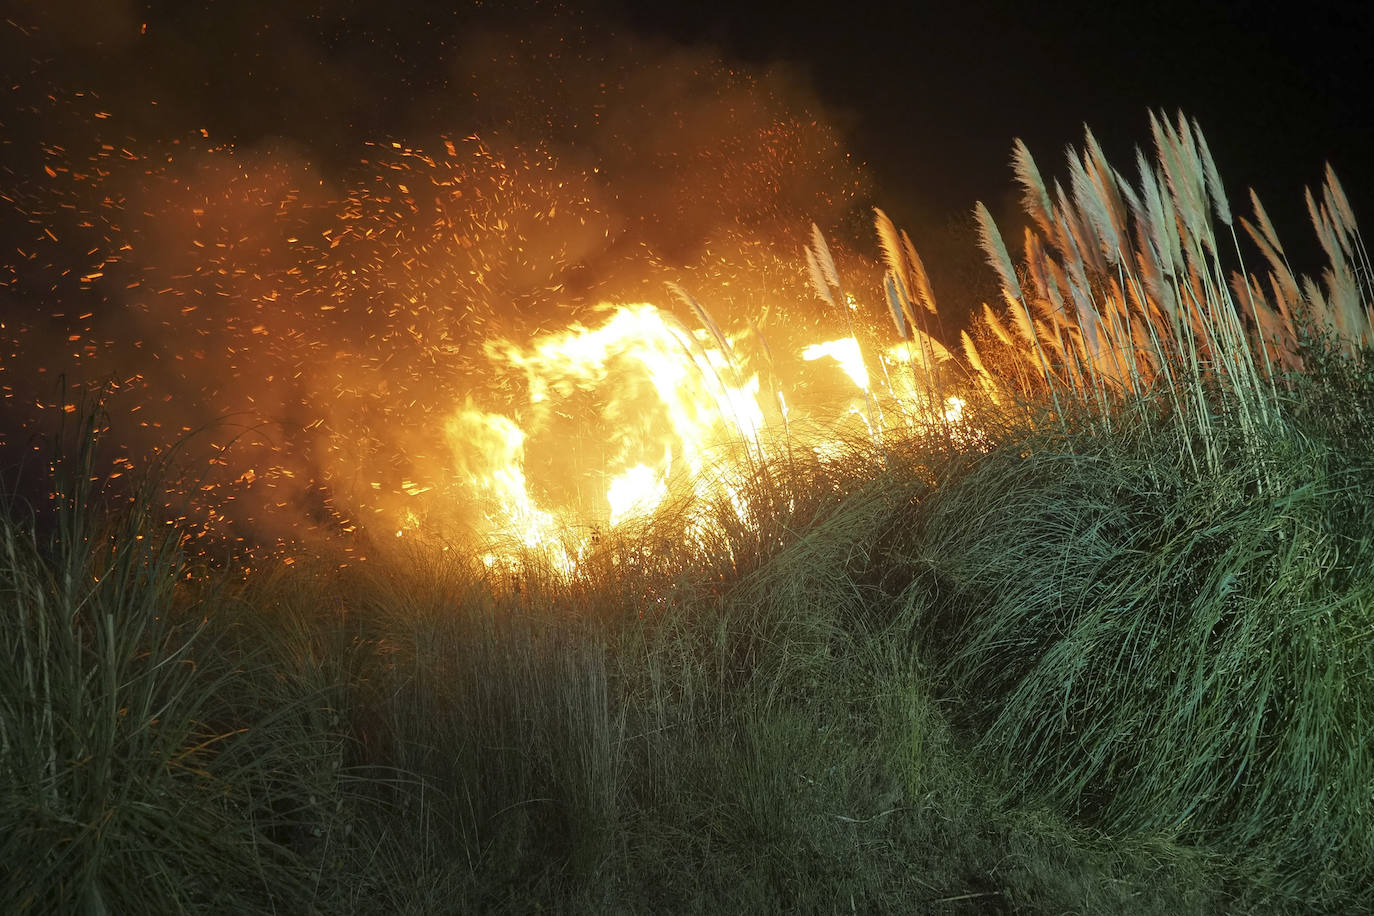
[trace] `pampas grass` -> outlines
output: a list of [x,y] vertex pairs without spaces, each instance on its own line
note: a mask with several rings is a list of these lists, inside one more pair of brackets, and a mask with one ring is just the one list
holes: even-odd
[[1018,278],[1005,244],[993,218],[985,205],[980,201],[974,209],[979,231],[979,240],[988,262],[998,274],[1004,288],[1010,297],[1020,300],[1022,294]]
[[[1323,292],[1310,278],[1294,278],[1270,219],[1251,192],[1256,221],[1241,218],[1241,226],[1258,245],[1271,271],[1264,282],[1246,272],[1233,225],[1234,219],[1216,162],[1198,125],[1180,115],[1173,120],[1150,113],[1156,161],[1137,151],[1138,185],[1133,188],[1108,163],[1091,131],[1086,132],[1083,152],[1068,151],[1070,196],[1057,181],[1051,195],[1028,149],[1019,140],[1013,146],[1013,167],[1031,223],[1023,246],[1026,289],[989,211],[980,203],[975,210],[981,245],[1004,290],[1005,312],[984,306],[984,322],[997,337],[1039,368],[1040,384],[1054,403],[1092,405],[1100,423],[1110,425],[1117,411],[1135,412],[1143,423],[1157,392],[1171,404],[1175,437],[1190,462],[1218,468],[1222,459],[1214,444],[1216,423],[1235,421],[1253,448],[1271,433],[1281,409],[1279,369],[1300,368],[1296,315],[1307,315],[1331,328],[1348,348],[1362,345],[1371,332],[1356,259],[1365,258],[1347,198],[1329,168],[1321,202],[1309,191],[1305,198],[1329,264]],[[1231,233],[1233,269],[1217,239],[1213,217]],[[886,251],[896,230],[879,225]],[[1019,331],[1015,341],[1003,325],[1008,322]]]
[[[1348,203],[1329,167],[1322,194],[1306,193],[1310,215],[1329,264],[1321,282],[1294,276],[1270,218],[1251,191],[1253,219],[1239,218],[1270,271],[1263,279],[1247,272],[1217,164],[1196,122],[1150,115],[1156,160],[1138,151],[1135,188],[1109,167],[1091,132],[1068,157],[1071,198],[1056,181],[1050,195],[1028,149],[1017,141],[1012,159],[1030,221],[1018,272],[985,205],[976,208],[983,251],[1003,286],[1005,309],[984,308],[984,340],[1010,354],[1013,366],[1038,366],[1039,392],[1026,391],[1025,379],[991,374],[972,334],[963,333],[964,355],[976,376],[1009,399],[1042,405],[1056,420],[1054,431],[1032,420],[969,472],[944,481],[919,511],[913,553],[931,564],[910,590],[911,613],[982,751],[1002,762],[1015,802],[1038,799],[1116,834],[1144,831],[1231,849],[1268,874],[1283,907],[1341,908],[1311,889],[1317,873],[1350,891],[1374,878],[1374,827],[1364,801],[1374,789],[1374,757],[1343,735],[1368,732],[1366,697],[1374,686],[1365,648],[1370,634],[1365,527],[1370,447],[1353,431],[1369,405],[1367,264]],[[1214,221],[1230,231],[1230,248],[1220,245]]]

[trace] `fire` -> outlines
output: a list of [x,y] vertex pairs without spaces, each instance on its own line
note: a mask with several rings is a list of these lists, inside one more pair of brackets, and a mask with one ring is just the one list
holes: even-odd
[[613,479],[607,491],[610,514],[610,524],[614,526],[630,519],[651,516],[667,496],[667,480],[652,467],[641,464],[630,468]]
[[803,359],[810,361],[828,357],[833,358],[857,387],[866,392],[870,390],[869,376],[858,341],[851,336],[808,346],[802,351]]
[[[612,528],[651,515],[666,499],[674,484],[703,499],[726,494],[736,471],[721,472],[721,463],[740,451],[761,458],[759,438],[766,424],[757,375],[746,371],[728,339],[692,331],[672,316],[647,303],[614,307],[602,323],[592,326],[577,323],[564,330],[544,333],[522,345],[506,340],[488,341],[483,349],[491,376],[502,380],[501,389],[513,397],[504,412],[467,405],[452,412],[444,428],[456,480],[482,508],[486,536],[551,555],[555,567],[570,569],[588,539],[569,536],[587,521]],[[531,481],[530,462],[539,465],[538,481]]]
[[497,531],[514,536],[521,546],[535,549],[549,547],[557,543],[557,522],[552,514],[539,508],[530,496],[523,467],[525,434],[510,418],[466,408],[450,418],[445,430],[457,467],[484,506],[487,519]]
[[[874,394],[863,349],[854,335],[802,346],[791,354],[801,364],[830,359],[854,394],[827,397],[818,422],[801,431],[790,428],[788,398],[781,388],[763,397],[759,375],[761,335],[727,335],[701,310],[708,327],[695,330],[652,304],[605,307],[602,321],[539,334],[525,343],[493,339],[483,346],[487,374],[510,403],[499,409],[465,405],[455,410],[444,425],[452,466],[470,502],[482,506],[482,533],[494,543],[542,554],[555,569],[572,572],[593,539],[593,532],[652,517],[675,490],[695,499],[730,505],[741,520],[749,518],[747,483],[755,463],[776,457],[784,446],[802,446],[825,458],[845,454],[842,425],[858,417],[863,436],[882,437],[888,425],[910,428],[914,421],[899,406],[931,386],[906,347],[898,346],[874,356],[886,382],[883,399]],[[937,411],[950,423],[959,420],[964,401],[950,396]],[[682,521],[687,538],[701,535],[710,518],[687,515]],[[486,553],[487,565],[517,562],[507,548]],[[412,483],[416,493],[445,492],[444,485],[422,488]]]
[[[796,449],[841,456],[846,438],[910,427],[897,401],[941,398],[924,379],[941,357],[903,346],[883,351],[862,320],[882,313],[847,293],[836,316],[810,298],[796,250],[802,227],[755,168],[739,170],[754,198],[735,201],[747,220],[703,209],[701,223],[683,240],[629,200],[597,169],[563,162],[539,144],[522,148],[498,134],[441,139],[427,148],[397,141],[366,143],[357,168],[330,181],[295,156],[179,140],[164,147],[112,146],[97,132],[88,147],[46,146],[39,185],[23,203],[36,234],[12,269],[0,263],[0,287],[50,313],[0,321],[0,404],[16,418],[0,427],[0,444],[34,441],[29,427],[79,411],[75,379],[116,379],[111,412],[122,435],[113,476],[127,481],[146,455],[172,455],[180,462],[167,482],[167,505],[205,543],[230,541],[250,563],[258,550],[287,554],[331,537],[359,560],[377,545],[416,541],[469,550],[496,569],[536,556],[556,570],[573,572],[602,534],[674,511],[687,540],[705,535],[713,505],[746,519],[757,466]],[[778,181],[796,172],[806,123],[760,121],[773,151]],[[669,260],[670,241],[698,254]],[[721,311],[719,324],[687,291]],[[709,175],[715,160],[706,154],[697,171]],[[699,187],[684,185],[674,193],[700,197]],[[842,211],[848,190],[826,207]]]

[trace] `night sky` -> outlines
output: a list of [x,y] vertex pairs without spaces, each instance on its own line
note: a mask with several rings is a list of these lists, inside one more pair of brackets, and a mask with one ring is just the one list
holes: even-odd
[[[993,203],[1012,194],[1007,161],[1012,137],[1023,137],[1049,173],[1088,123],[1124,172],[1134,145],[1149,143],[1146,109],[1183,110],[1201,121],[1234,197],[1253,184],[1282,224],[1302,219],[1301,190],[1332,160],[1357,203],[1374,199],[1366,167],[1374,151],[1369,90],[1374,11],[1369,4],[1244,2],[1058,3],[833,4],[813,12],[785,3],[642,4],[611,0],[583,4],[374,2],[370,0],[174,2],[58,0],[10,16],[3,28],[9,82],[34,92],[46,83],[96,91],[121,110],[135,134],[172,134],[204,126],[216,138],[243,145],[284,137],[326,165],[342,166],[357,158],[359,142],[435,130],[478,131],[520,114],[474,99],[473,66],[487,52],[529,56],[528,71],[591,73],[610,47],[650,64],[661,55],[691,53],[751,73],[773,72],[796,87],[798,98],[840,129],[850,152],[870,172],[872,199],[924,233],[981,198]],[[23,143],[26,124],[8,124],[10,144]]]
[[675,37],[715,42],[748,61],[790,61],[810,78],[825,102],[846,114],[855,153],[872,166],[881,198],[913,219],[931,211],[963,209],[975,197],[991,201],[1009,188],[1009,138],[1023,137],[1047,172],[1058,168],[1064,146],[1081,140],[1084,122],[1092,128],[1119,169],[1129,174],[1131,149],[1149,144],[1146,110],[1183,111],[1201,121],[1234,197],[1253,184],[1272,211],[1299,216],[1303,184],[1315,184],[1324,161],[1332,161],[1358,201],[1374,200],[1367,165],[1374,156],[1374,108],[1367,85],[1374,80],[1374,7],[1366,3],[1161,0],[1149,3],[1057,2],[1018,3],[970,0],[943,4],[914,2],[895,15],[864,4],[837,4],[816,15],[789,13],[790,4],[740,4],[714,17],[635,20],[646,28],[667,28]]

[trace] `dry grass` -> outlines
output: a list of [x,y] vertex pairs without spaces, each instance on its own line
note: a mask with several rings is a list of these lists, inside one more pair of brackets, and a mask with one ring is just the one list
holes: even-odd
[[[1252,191],[1255,221],[1239,221],[1269,263],[1264,279],[1246,272],[1228,199],[1209,148],[1198,126],[1180,115],[1174,120],[1150,116],[1156,152],[1153,161],[1138,151],[1135,184],[1111,167],[1090,131],[1082,149],[1068,154],[1069,191],[1057,181],[1047,186],[1029,150],[1017,140],[1012,160],[1033,228],[1026,229],[1019,271],[988,209],[980,203],[976,211],[984,253],[1002,282],[1004,307],[985,306],[983,323],[1029,372],[999,377],[989,372],[972,336],[963,336],[964,352],[983,389],[1000,402],[1026,398],[1028,377],[1051,399],[1057,413],[1110,428],[1121,421],[1171,433],[1194,468],[1220,469],[1225,429],[1237,425],[1246,446],[1254,448],[1273,432],[1280,413],[1284,373],[1303,369],[1301,334],[1307,326],[1331,332],[1347,354],[1371,341],[1370,263],[1348,200],[1329,167],[1320,201],[1307,194],[1312,220],[1330,263],[1320,284],[1292,273],[1270,220]],[[895,229],[880,215],[877,232],[893,271]],[[1169,419],[1159,416],[1161,398]]]

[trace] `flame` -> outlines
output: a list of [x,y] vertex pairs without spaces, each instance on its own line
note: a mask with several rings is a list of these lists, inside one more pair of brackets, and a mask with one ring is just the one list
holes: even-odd
[[[756,374],[745,371],[729,340],[691,331],[672,316],[647,303],[614,307],[599,326],[575,324],[564,330],[544,333],[523,345],[507,340],[488,341],[483,350],[492,375],[507,378],[503,390],[524,389],[506,413],[465,404],[449,417],[444,428],[456,481],[482,506],[486,534],[524,549],[550,552],[555,568],[571,569],[590,537],[570,537],[580,522],[568,503],[586,504],[583,485],[596,480],[607,482],[589,514],[611,527],[652,515],[666,499],[675,478],[697,497],[731,497],[739,472],[719,468],[719,457],[743,450],[755,458],[762,457],[759,437],[766,423]],[[542,497],[531,486],[529,464],[532,451],[539,451]],[[510,559],[496,552],[488,564]],[[430,490],[407,481],[417,493]]]
[[827,357],[834,359],[857,387],[866,392],[870,390],[870,384],[868,372],[860,345],[855,337],[851,336],[807,346],[802,352],[803,359],[812,361]]
[[[395,540],[459,544],[494,569],[536,557],[558,571],[574,572],[602,533],[680,509],[685,538],[706,544],[713,506],[747,520],[756,468],[794,448],[841,456],[848,436],[880,436],[903,415],[892,402],[926,391],[925,366],[867,345],[855,333],[867,311],[848,293],[841,309],[845,338],[807,303],[791,239],[736,220],[701,234],[701,260],[673,267],[607,208],[605,176],[562,162],[541,145],[522,149],[473,136],[426,150],[397,141],[367,144],[359,168],[331,186],[296,159],[208,144],[142,150],[92,141],[91,149],[45,147],[41,182],[48,195],[24,204],[43,235],[22,252],[23,272],[0,266],[0,285],[50,305],[52,322],[0,322],[0,405],[21,418],[15,434],[0,423],[0,447],[50,413],[76,414],[73,392],[37,391],[69,367],[89,378],[112,378],[134,438],[118,445],[130,453],[183,455],[167,497],[195,537],[230,538],[250,554],[336,537],[355,560]],[[688,295],[677,314],[638,299],[670,278],[722,311],[720,323]],[[780,133],[770,145],[794,172],[796,146]],[[137,465],[126,453],[112,476],[128,479]],[[213,430],[182,450],[178,442],[208,424]],[[107,310],[76,306],[97,294]]]
[[615,526],[626,520],[651,516],[668,495],[667,478],[660,475],[656,469],[647,465],[640,464],[630,468],[613,479],[607,491],[607,498],[610,509],[610,525]]
[[495,529],[514,535],[522,546],[535,549],[551,547],[557,543],[558,524],[552,514],[538,507],[529,494],[523,466],[526,434],[507,417],[465,408],[450,418],[445,431],[459,469],[485,506],[487,518]]
[[[541,333],[525,342],[493,339],[484,344],[485,375],[504,404],[497,407],[467,403],[454,408],[444,424],[451,481],[428,483],[442,468],[423,469],[404,482],[408,494],[426,502],[458,485],[464,502],[481,506],[480,532],[495,545],[483,555],[488,566],[518,563],[520,552],[539,551],[556,570],[573,571],[594,540],[594,532],[654,516],[675,489],[699,501],[731,507],[740,521],[749,518],[748,484],[756,463],[780,455],[780,443],[803,446],[824,459],[846,454],[844,424],[857,422],[860,435],[879,437],[886,414],[878,408],[862,349],[854,335],[803,346],[791,352],[804,363],[830,359],[856,393],[850,396],[827,394],[825,419],[800,432],[789,425],[792,404],[780,385],[761,395],[759,335],[729,335],[715,326],[694,330],[650,303],[604,307],[601,321]],[[891,399],[918,388],[918,374],[878,353]],[[710,513],[683,518],[687,539],[704,537]],[[954,397],[944,402],[944,417],[957,419],[963,403]],[[900,392],[891,377],[905,380]]]

